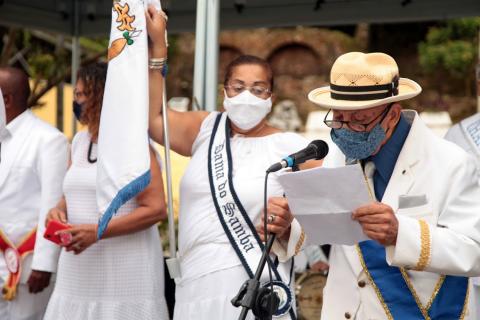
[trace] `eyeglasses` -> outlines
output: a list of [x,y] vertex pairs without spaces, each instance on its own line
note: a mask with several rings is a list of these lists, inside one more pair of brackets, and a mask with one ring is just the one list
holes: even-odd
[[324,119],[324,123],[329,127],[333,129],[339,129],[346,126],[352,130],[358,132],[366,132],[368,127],[378,119],[381,117],[380,121],[377,122],[380,123],[383,121],[390,110],[393,104],[393,102],[386,107],[384,111],[383,111],[368,123],[361,123],[353,121],[347,121],[332,119],[328,119],[332,109],[329,110]]
[[261,98],[265,98],[269,96],[271,94],[271,90],[265,87],[260,85],[251,86],[246,86],[242,84],[236,83],[238,84],[232,84],[224,86],[226,90],[229,95],[236,95],[240,94],[246,90],[248,90],[254,95]]

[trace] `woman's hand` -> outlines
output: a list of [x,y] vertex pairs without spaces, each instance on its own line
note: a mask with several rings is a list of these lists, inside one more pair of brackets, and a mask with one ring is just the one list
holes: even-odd
[[148,35],[151,41],[150,51],[151,51],[152,58],[161,58],[167,56],[166,31],[166,14],[162,11],[158,11],[153,5],[149,5],[149,6],[146,12],[146,20]]
[[[293,220],[293,216],[289,208],[288,203],[286,198],[282,197],[273,197],[268,200],[267,209],[267,232],[276,234],[279,239],[284,240],[288,240],[290,232],[290,226]],[[257,227],[257,231],[259,234],[261,239],[265,242],[264,227],[264,218],[262,213],[261,223]]]
[[79,254],[92,245],[97,241],[97,224],[79,224],[77,225],[73,225],[72,228],[66,230],[58,231],[57,234],[63,233],[71,235],[71,241],[61,245],[66,247],[66,251],[72,251],[76,254]]
[[55,220],[59,221],[63,223],[67,223],[67,216],[66,212],[56,207],[55,207],[51,209],[50,210],[47,215],[45,223],[45,226],[49,225],[48,224],[51,220]]

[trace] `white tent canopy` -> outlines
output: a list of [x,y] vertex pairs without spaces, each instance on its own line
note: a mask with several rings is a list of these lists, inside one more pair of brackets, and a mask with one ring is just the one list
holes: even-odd
[[[359,22],[381,23],[435,20],[480,15],[480,1],[476,0],[222,0],[206,1],[220,4],[221,28],[235,29],[240,28],[292,26],[301,25],[336,25],[355,24]],[[0,0],[0,24],[48,30],[65,34],[90,36],[99,35],[108,35],[112,0],[44,0],[40,1],[22,0]],[[171,32],[195,31],[195,25],[197,6],[201,6],[202,1],[186,0],[165,0],[161,2],[168,11],[170,16],[169,27]]]

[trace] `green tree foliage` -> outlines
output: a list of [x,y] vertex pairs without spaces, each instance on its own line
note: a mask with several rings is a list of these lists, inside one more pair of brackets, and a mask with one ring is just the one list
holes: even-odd
[[[12,28],[8,29],[2,28],[0,31],[0,39],[4,39],[0,43],[0,66],[15,66],[22,67],[29,75],[33,81],[32,86],[32,93],[29,103],[32,107],[38,105],[40,99],[52,88],[58,85],[63,81],[69,81],[71,74],[71,37],[66,37],[60,42],[57,35],[44,32],[39,32]],[[91,39],[89,38],[80,38],[81,52],[81,64],[84,65],[106,57],[106,52],[108,44],[108,38]]]
[[420,43],[418,47],[419,51],[419,60],[420,64],[427,73],[432,73],[443,72],[453,79],[457,80],[462,78],[465,82],[465,89],[467,94],[473,94],[472,90],[474,81],[474,72],[477,61],[478,53],[478,31],[480,27],[480,18],[463,18],[465,19],[449,20],[444,26],[431,28],[428,33],[425,41]]

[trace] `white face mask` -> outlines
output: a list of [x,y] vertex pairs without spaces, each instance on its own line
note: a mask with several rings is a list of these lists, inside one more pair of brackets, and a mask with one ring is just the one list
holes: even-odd
[[223,105],[227,113],[229,119],[239,128],[243,130],[250,130],[259,124],[271,110],[272,104],[271,98],[263,99],[251,94],[249,90],[246,90],[235,97],[229,98],[225,91],[224,96],[224,101]]

